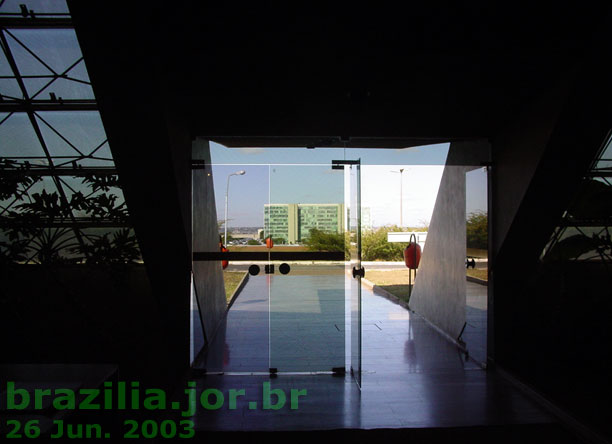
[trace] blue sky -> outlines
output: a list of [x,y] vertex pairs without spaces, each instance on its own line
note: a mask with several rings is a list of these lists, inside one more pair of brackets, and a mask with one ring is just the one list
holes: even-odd
[[[374,226],[399,224],[400,175],[391,172],[403,168],[403,221],[405,226],[419,226],[430,221],[436,195],[448,150],[448,144],[442,144],[404,149],[359,149],[317,148],[312,150],[289,148],[267,148],[229,149],[211,142],[211,153],[218,219],[223,219],[225,192],[228,174],[245,169],[246,175],[230,177],[228,227],[263,226],[263,204],[268,203],[344,203],[344,171],[330,169],[331,159],[362,159],[362,206],[370,208]],[[486,210],[486,174],[481,168],[467,174],[467,212]]]

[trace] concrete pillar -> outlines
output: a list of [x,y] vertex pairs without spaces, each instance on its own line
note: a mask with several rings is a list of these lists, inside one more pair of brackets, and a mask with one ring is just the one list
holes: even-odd
[[[193,251],[211,252],[219,251],[219,238],[211,162],[208,141],[197,137],[192,144],[192,152],[193,160],[205,161],[205,169],[197,169],[192,171],[192,195],[193,217],[192,223],[193,243]],[[225,313],[227,305],[225,294],[222,266],[220,261],[195,261],[193,265],[193,271],[194,283],[201,317],[207,342],[211,340],[217,328]]]
[[466,284],[465,259],[466,253],[466,202],[465,175],[472,167],[446,165],[444,170],[417,277],[409,305],[411,309],[422,315],[454,339],[458,337],[465,322]]

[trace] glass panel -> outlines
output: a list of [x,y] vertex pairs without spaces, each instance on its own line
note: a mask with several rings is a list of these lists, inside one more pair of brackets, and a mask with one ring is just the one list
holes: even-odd
[[101,159],[85,157],[66,157],[64,158],[55,158],[54,164],[58,167],[64,167],[72,165],[72,161],[77,161],[78,166],[97,167],[113,167],[115,162],[111,159]]
[[[25,113],[0,113],[0,167],[3,171],[3,188],[0,198],[0,215],[4,226],[0,237],[0,260],[12,263],[120,263],[141,262],[133,230],[127,227],[127,213],[122,192],[115,181],[110,183],[97,172],[87,171],[87,167],[114,166],[99,112],[75,112],[53,111],[35,114],[35,122]],[[0,78],[0,92],[5,100],[24,99],[14,76],[19,73],[24,82],[28,98],[48,101],[52,92],[59,99],[94,99],[76,35],[73,29],[23,28],[1,30],[7,42],[0,55]],[[65,2],[60,0],[47,1],[37,0],[25,1],[1,0],[0,14],[21,15],[21,4],[34,11],[38,17],[68,13]],[[88,180],[84,183],[84,177],[56,176],[47,168],[50,161],[45,152],[46,146],[55,166],[70,166],[73,161],[86,173]],[[17,68],[15,73],[8,64],[8,53],[14,58]],[[76,198],[77,191],[83,193],[84,199]],[[40,133],[37,137],[36,128],[40,128]]]
[[606,263],[612,262],[612,247],[610,231],[610,220],[612,220],[612,175],[610,169],[612,165],[612,138],[609,138],[593,162],[590,171],[586,174],[553,233],[548,243],[542,251],[540,259],[547,263],[554,263],[584,261]]
[[[67,218],[52,211],[59,206],[58,190],[52,178],[45,177],[33,184],[23,196],[22,200],[14,203],[2,216],[10,216],[4,220],[7,224],[1,231],[0,242],[4,242],[12,248],[3,253],[11,262],[24,263],[56,262],[70,256],[68,249],[74,247],[74,231],[66,226],[60,226]],[[46,204],[42,205],[41,196],[45,199]]]
[[598,171],[596,170],[608,169],[612,167],[612,137],[607,143],[598,159],[595,164],[593,170]]
[[21,204],[31,202],[31,196],[35,193],[41,193],[43,188],[46,188],[48,193],[55,192],[57,193],[57,189],[52,179],[48,177],[17,177],[15,183],[16,187],[12,189],[9,188],[3,189],[3,198],[0,202],[0,206],[4,207],[0,211],[0,215],[8,216],[7,212],[13,212],[22,213],[17,207]]
[[[266,261],[229,261],[223,272],[223,276],[227,302],[232,303],[225,320],[218,329],[207,348],[205,360],[201,365],[209,371],[242,372],[268,372],[270,367],[269,362],[269,282],[264,271]],[[266,248],[261,241],[263,234],[263,209],[269,201],[269,188],[268,183],[269,169],[267,165],[216,165],[213,156],[212,175],[219,239],[223,239],[227,230],[227,240],[224,244],[230,252],[265,252]],[[259,272],[249,276],[236,297],[236,291],[251,266],[258,266]],[[194,178],[198,174],[206,174],[201,170],[193,170]],[[198,202],[193,201],[194,213],[198,211]],[[204,262],[195,262],[195,267],[199,267]]]
[[612,258],[610,254],[609,230],[609,226],[568,226],[556,228],[558,232],[554,244],[547,253],[546,260],[549,261],[610,261]]
[[[92,189],[86,184],[88,183],[83,183],[84,177],[58,176],[61,183],[63,189],[68,199],[75,193],[79,192],[86,196],[92,193]],[[76,210],[74,215],[78,214]]]
[[[18,37],[14,33],[20,34],[18,30],[14,30],[10,31],[4,31],[10,52],[17,66],[20,76],[51,76],[53,73],[49,66],[45,66],[44,60],[30,48],[26,49],[27,47],[24,42],[17,41]],[[26,31],[35,35],[42,30],[28,30]]]
[[[121,207],[124,202],[123,191],[117,186],[104,186],[108,181],[117,180],[115,176],[106,176],[94,178],[92,177],[87,178],[83,177],[59,176],[63,189],[69,201],[75,192],[81,192],[85,198],[95,198],[100,199],[100,202],[106,202],[105,198],[98,197],[104,195],[108,198],[108,205],[103,205],[108,209]],[[81,217],[88,214],[85,209],[73,209],[75,215]]]
[[[58,194],[58,190],[55,182],[53,177],[47,176],[43,176],[40,180],[34,183],[29,189],[27,194],[32,197],[36,193],[41,193],[44,191],[49,194],[53,193]],[[29,202],[31,199],[25,198],[24,200]]]
[[67,76],[72,79],[81,80],[81,81],[90,82],[90,79],[83,59],[80,62],[75,65],[67,72]]
[[73,161],[76,161],[78,166],[93,167],[114,167],[114,161],[107,140],[97,148],[93,150],[89,157],[82,157],[77,154],[76,156],[67,156],[54,158],[54,165],[57,167],[62,167],[71,166]]
[[67,14],[69,13],[67,5],[65,0],[5,0],[4,2],[0,2],[0,13],[12,13],[21,12],[20,7],[21,4],[25,4],[28,10],[32,10],[36,13],[62,13]]
[[348,216],[350,251],[350,263],[347,272],[351,274],[350,285],[350,291],[351,295],[350,302],[350,318],[351,322],[350,329],[350,342],[351,346],[350,361],[351,373],[360,388],[361,387],[362,365],[361,353],[362,343],[362,322],[361,279],[360,275],[353,276],[353,270],[357,270],[361,269],[361,187],[360,164],[344,166],[348,174],[349,192],[349,203]]
[[4,181],[0,196],[0,216],[4,215],[8,210],[15,211],[14,206],[24,202],[27,198],[29,190],[35,182],[41,180],[40,178],[28,177],[13,177],[6,175],[12,179]]
[[51,70],[58,74],[64,73],[82,57],[74,29],[12,29],[7,32],[13,37],[7,39],[21,75],[49,74]]
[[4,120],[7,115],[6,113],[0,113],[0,126],[0,157],[29,157],[46,156],[42,148],[26,113],[14,113]]
[[[345,369],[345,277],[343,260],[334,261],[318,260],[312,261],[288,260],[269,262],[270,272],[266,277],[269,284],[270,300],[270,367],[280,372],[329,372],[337,368]],[[324,166],[285,166],[275,165],[270,167],[270,203],[265,216],[264,237],[272,236],[274,243],[271,252],[344,252],[344,178],[342,170],[332,170],[331,163]]]
[[[66,79],[57,79],[43,89],[42,88],[51,80],[45,78],[43,82],[36,82],[41,84],[30,85],[26,82],[28,86],[28,94],[33,98],[41,100],[48,100],[50,97],[50,93],[54,93],[58,99],[73,99],[92,100],[95,98],[91,86],[87,84]],[[24,79],[28,81],[35,81],[41,79]]]
[[488,293],[487,289],[488,283],[488,175],[487,168],[480,167],[466,172],[466,272],[468,281],[466,285],[466,305],[465,309],[466,325],[460,339],[464,341],[471,357],[486,366],[487,327]]
[[78,247],[75,252],[76,257],[88,263],[98,264],[103,263],[142,263],[138,246],[135,236],[134,230],[126,227],[92,227],[79,230],[85,246],[84,248]]
[[0,79],[0,95],[5,99],[22,99],[23,95],[19,86],[16,80],[12,78],[6,79]]
[[43,76],[45,77],[22,78],[24,84],[28,95],[30,99],[45,100],[49,100],[50,96],[47,94],[44,96],[41,95],[43,89],[45,89],[47,85],[51,86],[54,83],[48,84],[53,80],[53,76]]
[[52,156],[71,156],[80,157],[79,150],[84,156],[88,154],[106,140],[106,136],[99,113],[96,111],[81,111],[77,112],[37,112],[37,118],[46,144]]
[[0,48],[0,76],[14,76],[14,74],[11,68],[2,48]]

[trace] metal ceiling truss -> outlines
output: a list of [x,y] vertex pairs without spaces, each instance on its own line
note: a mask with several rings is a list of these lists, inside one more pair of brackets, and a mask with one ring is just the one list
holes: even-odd
[[[100,263],[100,250],[109,250],[121,243],[129,250],[124,256],[132,261],[139,252],[124,202],[116,192],[121,194],[119,181],[112,157],[102,155],[103,149],[109,150],[107,138],[92,147],[77,146],[63,130],[40,113],[63,111],[67,112],[98,111],[96,100],[88,97],[64,98],[52,91],[54,84],[59,80],[92,87],[90,82],[72,74],[77,66],[84,63],[82,55],[60,70],[45,61],[45,54],[39,54],[16,34],[22,30],[73,29],[69,13],[39,13],[20,4],[20,12],[0,12],[0,51],[8,63],[11,75],[0,75],[0,81],[16,82],[20,96],[16,98],[17,88],[12,93],[0,90],[0,130],[13,115],[25,115],[40,147],[41,156],[7,155],[0,140],[0,183],[2,195],[0,202],[0,231],[5,234],[0,238],[1,260],[20,263],[39,263],[59,261],[59,253],[63,254],[63,262],[89,262]],[[22,57],[25,53],[31,62],[42,72],[22,74],[14,49],[18,49]],[[50,135],[72,155],[54,156],[46,138]],[[39,190],[41,182],[52,190]]]
[[589,171],[584,175],[581,187],[576,193],[543,251],[541,257],[542,261],[598,261],[607,267],[612,264],[612,238],[611,234],[612,218],[612,167],[606,165],[612,164],[612,159],[607,157],[612,138],[610,138],[594,161]]

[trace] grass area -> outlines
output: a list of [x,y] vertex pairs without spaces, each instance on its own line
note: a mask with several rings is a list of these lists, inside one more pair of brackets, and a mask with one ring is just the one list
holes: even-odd
[[236,271],[223,271],[225,285],[226,299],[228,303],[229,303],[233,294],[235,290],[238,286],[242,279],[246,274],[246,272]]
[[488,273],[486,268],[482,268],[484,269],[468,269],[467,271],[467,275],[473,277],[483,280],[487,281],[488,279]]
[[[378,286],[384,289],[403,300],[408,301],[409,295],[409,281],[408,270],[366,270],[366,278]],[[466,274],[470,276],[485,280],[487,280],[487,269],[467,269]]]
[[407,269],[403,270],[366,270],[366,279],[380,286],[389,285],[408,285],[409,278]]
[[[409,280],[408,269],[404,270],[367,270],[365,278],[387,291],[407,302],[409,298]],[[413,283],[414,281],[414,275],[413,277]]]
[[485,249],[467,248],[466,252],[466,256],[468,256],[476,258],[485,258],[485,260],[488,256],[488,251]]
[[409,285],[378,285],[380,287],[404,301],[409,303]]

